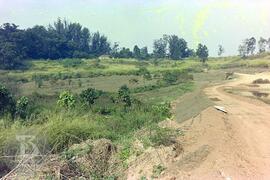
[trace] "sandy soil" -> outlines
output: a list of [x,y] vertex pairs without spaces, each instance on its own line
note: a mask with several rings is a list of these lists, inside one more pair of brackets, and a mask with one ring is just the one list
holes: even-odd
[[179,124],[174,121],[168,121],[167,126],[174,128],[178,128],[184,131],[184,136],[179,137],[178,140],[182,144],[184,151],[182,154],[176,157],[173,151],[173,147],[161,147],[157,149],[151,149],[139,156],[135,162],[130,167],[128,173],[128,179],[139,179],[143,177],[150,179],[153,173],[153,165],[161,164],[166,168],[160,175],[158,179],[224,179],[228,180],[232,179],[270,179],[270,106],[258,100],[227,93],[224,89],[232,88],[249,84],[254,80],[260,78],[265,78],[270,79],[270,73],[263,73],[254,75],[238,74],[238,78],[225,84],[210,87],[205,89],[205,92],[217,105],[225,107],[228,112],[227,114],[217,110],[213,106],[201,112],[198,116],[183,123]]

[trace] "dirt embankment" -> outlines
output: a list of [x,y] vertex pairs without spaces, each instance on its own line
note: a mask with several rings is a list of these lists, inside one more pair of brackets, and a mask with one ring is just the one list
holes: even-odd
[[260,73],[262,74],[250,75],[238,74],[238,78],[225,84],[210,87],[205,89],[205,93],[218,105],[224,107],[228,112],[227,114],[210,107],[203,111],[198,116],[180,124],[173,121],[168,121],[166,125],[172,128],[180,129],[184,132],[183,136],[178,137],[178,141],[183,145],[184,152],[176,157],[172,147],[162,147],[150,150],[146,153],[139,156],[140,163],[135,163],[129,168],[128,175],[128,179],[139,179],[143,177],[150,178],[153,174],[153,167],[160,164],[164,167],[158,179],[270,179],[270,106],[260,101],[237,95],[228,93],[223,89],[233,88],[245,85],[249,85],[255,80],[259,78],[270,79],[270,73]]

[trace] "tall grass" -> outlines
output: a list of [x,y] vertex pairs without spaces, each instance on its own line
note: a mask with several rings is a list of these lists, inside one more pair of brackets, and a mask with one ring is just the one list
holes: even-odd
[[77,108],[70,110],[63,110],[56,107],[56,110],[46,111],[46,114],[38,116],[33,122],[29,123],[22,121],[18,121],[12,124],[8,127],[2,127],[2,130],[0,134],[0,140],[5,143],[1,144],[0,147],[7,146],[9,139],[16,139],[15,135],[25,132],[32,134],[40,139],[45,139],[49,148],[54,152],[60,152],[67,148],[74,143],[79,143],[87,139],[95,139],[106,138],[115,141],[123,136],[127,136],[139,129],[150,124],[159,122],[169,116],[169,107],[167,104],[161,105],[159,111],[155,106],[146,104],[136,104],[136,102],[129,108],[125,108],[123,104],[115,103],[107,104],[107,111],[110,113],[104,113],[95,110],[98,108],[102,108],[102,102],[98,102],[91,107],[82,107],[81,104],[77,104]]

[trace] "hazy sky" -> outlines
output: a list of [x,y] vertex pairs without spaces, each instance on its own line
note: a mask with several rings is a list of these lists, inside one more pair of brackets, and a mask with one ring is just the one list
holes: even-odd
[[270,37],[270,0],[168,0],[0,0],[0,23],[11,22],[20,25],[21,28],[31,27],[36,24],[43,25],[47,25],[55,20],[59,17],[66,18],[70,21],[78,22],[89,28],[92,32],[98,30],[108,36],[111,42],[119,41],[120,45],[132,48],[135,43],[140,46],[147,45],[151,51],[153,40],[158,38],[165,34],[175,34],[180,36],[187,40],[190,47],[195,47],[199,41],[209,46],[211,55],[217,55],[217,45],[222,44],[225,48],[227,55],[236,54],[239,43],[245,38],[252,36],[258,38],[261,36],[266,37]]

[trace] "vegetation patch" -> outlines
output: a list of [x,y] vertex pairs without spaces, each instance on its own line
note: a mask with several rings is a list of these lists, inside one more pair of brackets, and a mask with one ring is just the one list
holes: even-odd
[[166,171],[166,168],[160,164],[158,165],[153,166],[152,176],[150,177],[154,178],[158,178],[165,169]]
[[252,82],[254,84],[270,84],[270,81],[267,79],[263,79],[259,78],[261,79],[257,79]]

